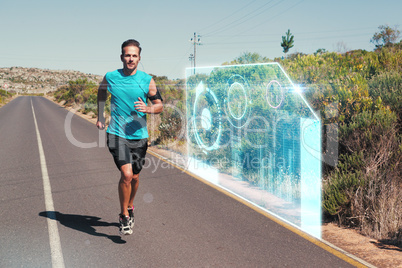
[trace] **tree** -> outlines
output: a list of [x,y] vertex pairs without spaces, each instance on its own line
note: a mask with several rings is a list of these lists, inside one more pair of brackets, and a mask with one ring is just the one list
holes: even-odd
[[271,61],[268,58],[264,57],[257,53],[245,52],[243,54],[232,61],[230,62],[225,62],[221,65],[226,65],[243,64],[260,63],[267,62]]
[[370,41],[372,43],[376,46],[376,49],[381,49],[384,45],[385,47],[390,46],[398,40],[400,35],[400,32],[395,25],[394,29],[387,25],[381,25],[377,28],[381,31],[375,33]]
[[321,48],[317,49],[317,51],[313,54],[315,55],[319,55],[324,54],[328,51],[324,48]]
[[290,33],[290,29],[288,29],[287,33],[286,31],[286,36],[282,36],[282,41],[281,45],[283,48],[283,52],[286,54],[289,50],[291,48],[294,46],[294,36]]

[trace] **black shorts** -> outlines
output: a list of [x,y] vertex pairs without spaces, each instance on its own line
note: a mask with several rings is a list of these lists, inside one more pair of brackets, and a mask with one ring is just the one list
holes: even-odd
[[132,140],[128,140],[124,138],[111,134],[107,133],[107,144],[110,152],[113,156],[114,161],[119,171],[123,165],[130,163],[132,166],[133,174],[139,174],[145,162],[145,157],[148,146],[148,139]]

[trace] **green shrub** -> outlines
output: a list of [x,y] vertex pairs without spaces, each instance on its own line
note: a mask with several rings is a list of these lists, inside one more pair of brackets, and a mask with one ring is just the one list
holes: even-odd
[[85,102],[84,105],[84,113],[86,113],[93,112],[96,116],[97,114],[97,95],[93,94],[92,94],[87,97]]
[[397,113],[399,120],[400,125],[402,121],[402,72],[395,70],[391,70],[380,73],[375,76],[368,82],[370,95],[374,98],[381,98],[383,104],[389,106],[391,110]]
[[176,104],[169,107],[165,106],[164,110],[161,114],[161,122],[159,126],[160,135],[160,139],[163,140],[175,139],[180,138],[185,138],[183,137],[179,137],[180,133],[184,130],[186,125],[185,120],[185,115],[183,111],[183,105],[181,101],[180,102],[176,102]]
[[364,164],[362,152],[358,153],[356,152],[351,155],[341,155],[339,163],[335,171],[324,181],[323,188],[323,207],[328,214],[338,216],[341,223],[344,222],[345,217],[349,217],[353,214],[351,210],[351,204],[353,200],[354,193],[360,188],[364,186],[365,181],[363,172],[361,170]]
[[97,94],[97,86],[95,82],[89,81],[85,78],[79,78],[76,80],[68,82],[68,85],[64,85],[58,88],[53,94],[57,101],[61,101],[62,100],[66,101],[66,105],[70,105],[74,103],[84,106],[88,99],[91,98],[91,95]]
[[[357,226],[365,233],[379,239],[393,239],[401,244],[402,236],[402,193],[398,190],[402,185],[402,145],[401,141],[402,109],[402,46],[395,46],[381,49],[375,52],[360,50],[352,51],[344,54],[332,53],[317,53],[313,55],[297,55],[291,59],[279,60],[294,81],[306,88],[305,97],[321,115],[324,132],[328,124],[336,123],[339,127],[339,161],[336,167],[327,167],[324,162],[323,207],[326,214],[336,216],[341,224]],[[331,116],[327,115],[329,107],[333,107]],[[325,131],[323,141],[327,139]]]
[[[337,216],[340,224],[359,227],[362,232],[378,239],[393,238],[397,244],[402,239],[399,232],[402,222],[402,193],[399,189],[402,185],[402,152],[401,137],[396,126],[397,115],[385,107],[377,111],[364,111],[352,117],[351,121],[340,125],[339,131],[341,145],[344,153],[340,155],[338,165],[333,171],[326,175],[323,185],[323,207],[326,213]],[[386,218],[381,215],[385,213],[389,214]]]

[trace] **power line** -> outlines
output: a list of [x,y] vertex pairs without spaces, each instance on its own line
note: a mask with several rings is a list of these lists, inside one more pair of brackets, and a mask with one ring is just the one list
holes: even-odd
[[176,72],[180,63],[182,63],[183,59],[188,55],[188,53],[192,48],[193,47],[189,45],[188,49],[187,50],[179,60],[178,59],[176,65],[172,68],[171,69],[171,73],[172,73]]
[[[264,7],[273,2],[275,0],[271,0],[258,8],[252,11],[230,23],[218,29],[202,35],[205,36],[210,36],[217,33],[228,30],[228,29],[232,28],[249,20],[254,18],[263,12],[267,11],[266,10],[271,8],[284,1],[285,0],[282,0],[279,2],[265,9],[261,9]],[[257,12],[260,11],[257,15],[247,19],[243,21],[242,20],[246,18],[256,12]]]
[[[299,36],[301,34],[309,35],[310,34],[319,34],[328,33],[347,32],[351,32],[365,30],[371,30],[374,28],[372,27],[364,27],[362,28],[345,29],[339,30],[326,30],[322,31],[304,32],[298,32]],[[269,37],[274,37],[279,35],[277,34],[263,34],[259,33],[257,34],[247,34],[227,35],[214,35],[214,37],[220,37],[224,38],[235,37],[262,37],[260,36]]]
[[238,13],[238,12],[243,10],[249,6],[257,0],[254,0],[244,6],[235,11],[229,15],[212,24],[209,25],[201,29],[200,30],[199,32],[205,31],[204,30],[213,27],[211,26],[215,26],[219,23],[231,17],[235,14]]
[[254,29],[259,26],[271,20],[288,11],[298,5],[305,0],[302,0],[296,3],[296,4],[274,16],[268,18],[270,19],[266,20],[265,20],[257,25],[250,28],[240,33],[246,32],[252,29]]

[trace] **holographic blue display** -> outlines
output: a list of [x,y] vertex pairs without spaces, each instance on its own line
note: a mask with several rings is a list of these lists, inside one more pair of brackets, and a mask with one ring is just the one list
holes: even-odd
[[304,98],[299,87],[294,85],[278,63],[263,64],[192,68],[187,70],[186,79],[186,89],[188,153],[188,169],[197,175],[259,206],[273,214],[297,226],[315,237],[321,238],[321,122]]

